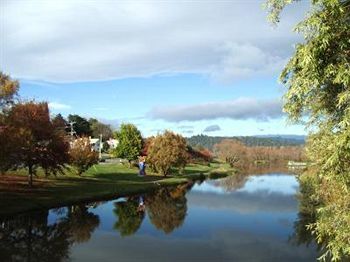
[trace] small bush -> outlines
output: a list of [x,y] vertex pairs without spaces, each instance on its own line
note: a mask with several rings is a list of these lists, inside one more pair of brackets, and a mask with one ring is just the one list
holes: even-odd
[[92,150],[89,139],[84,137],[85,138],[80,138],[74,141],[71,145],[71,147],[69,151],[70,159],[70,164],[76,168],[77,170],[78,175],[80,175],[87,170],[93,165],[98,163],[98,153]]

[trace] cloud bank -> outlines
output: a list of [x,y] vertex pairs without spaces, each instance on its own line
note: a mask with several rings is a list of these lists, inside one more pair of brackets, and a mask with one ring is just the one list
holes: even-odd
[[242,97],[231,101],[215,102],[205,103],[201,104],[167,107],[157,107],[152,109],[148,114],[149,117],[153,119],[160,119],[171,122],[190,121],[210,120],[214,119],[225,118],[237,120],[242,120],[251,119],[259,121],[269,121],[270,119],[274,119],[282,117],[282,102],[278,99],[260,100],[253,98],[246,98]]
[[221,129],[219,125],[209,125],[211,126],[207,126],[203,131],[204,132],[211,132],[220,131]]
[[159,74],[190,73],[206,74],[220,80],[227,81],[254,75],[268,75],[274,73],[281,68],[293,50],[292,45],[299,39],[291,31],[294,24],[302,17],[307,3],[300,2],[284,12],[282,21],[276,29],[270,26],[266,19],[266,12],[262,10],[260,1],[189,1],[180,3],[177,1],[87,1],[78,0],[42,1],[37,0],[19,1],[2,0],[0,4],[1,14],[0,69],[17,78],[61,82],[67,82],[114,79],[130,77],[145,77]]

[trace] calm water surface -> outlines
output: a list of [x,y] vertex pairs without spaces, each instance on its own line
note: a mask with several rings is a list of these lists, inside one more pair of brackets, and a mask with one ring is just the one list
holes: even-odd
[[235,176],[217,180],[211,180],[175,188],[164,188],[152,194],[122,198],[106,202],[99,202],[22,215],[2,221],[0,225],[0,261],[176,261],[316,261],[318,253],[316,247],[312,242],[307,245],[302,243],[305,237],[301,236],[299,229],[304,227],[298,223],[298,203],[295,195],[298,190],[298,183],[294,176],[285,174],[265,174],[267,175]]

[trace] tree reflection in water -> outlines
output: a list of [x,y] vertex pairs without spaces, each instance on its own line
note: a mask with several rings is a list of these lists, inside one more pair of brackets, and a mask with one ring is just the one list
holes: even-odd
[[150,222],[158,229],[168,234],[183,224],[187,211],[187,202],[185,196],[187,191],[193,184],[188,184],[172,188],[163,188],[155,192],[150,194],[145,197],[141,196],[137,197],[130,197],[125,201],[114,203],[115,207],[114,212],[118,219],[114,227],[119,232],[121,236],[129,236],[135,234],[140,227],[145,216],[146,211],[150,219]]
[[319,252],[322,253],[324,249],[323,245],[318,245],[315,240],[315,238],[311,231],[307,226],[316,222],[316,209],[318,205],[317,200],[312,196],[314,192],[313,192],[312,188],[308,182],[298,179],[299,183],[299,191],[297,195],[298,203],[298,216],[294,223],[294,231],[289,238],[289,242],[293,244],[298,246],[305,245],[307,246],[312,245],[316,245]]
[[225,191],[230,192],[243,188],[248,179],[248,176],[244,174],[240,173],[237,173],[237,174],[230,176],[227,177],[223,179],[221,179],[215,182],[216,186],[222,187]]
[[94,214],[95,213],[88,212],[88,208],[84,205],[77,206],[73,206],[68,208],[68,213],[65,219],[68,225],[70,235],[73,242],[81,243],[86,242],[90,239],[93,232],[98,226],[100,222],[98,215]]
[[119,231],[121,236],[129,236],[135,234],[140,227],[144,218],[144,208],[143,210],[139,208],[140,204],[139,201],[139,197],[131,197],[126,200],[128,201],[120,202],[114,202],[115,207],[114,212],[118,218],[117,222],[115,223],[114,228]]
[[[245,184],[248,180],[250,176],[255,175],[261,175],[274,174],[278,173],[285,174],[292,173],[287,167],[286,163],[276,163],[273,165],[255,165],[251,164],[242,166],[241,170],[235,174],[219,180],[215,182],[215,185],[224,189],[228,192],[232,192],[239,189],[243,188]],[[294,170],[293,173],[294,174],[298,172],[298,170]]]
[[183,223],[187,213],[187,201],[185,195],[187,188],[186,186],[180,186],[173,189],[163,188],[146,198],[146,208],[151,222],[157,229],[161,230],[167,234],[172,232],[176,228],[180,227]]
[[9,219],[0,219],[0,253],[1,261],[40,261],[44,262],[65,261],[69,260],[69,250],[71,245],[75,242],[81,242],[88,241],[92,233],[99,224],[99,217],[92,213],[88,212],[88,209],[83,205],[68,208],[65,216],[51,224],[48,223],[48,211],[33,212],[28,214],[18,215],[17,217]]

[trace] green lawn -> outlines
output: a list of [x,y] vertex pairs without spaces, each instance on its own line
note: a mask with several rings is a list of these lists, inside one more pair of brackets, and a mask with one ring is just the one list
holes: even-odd
[[58,207],[64,205],[74,204],[83,201],[109,199],[131,194],[135,194],[150,191],[162,186],[168,186],[186,183],[190,180],[218,173],[219,170],[227,170],[222,172],[228,174],[233,172],[233,170],[222,164],[211,163],[210,166],[191,164],[186,167],[184,175],[179,175],[177,170],[173,170],[174,175],[165,178],[156,174],[148,172],[146,177],[137,177],[138,172],[137,168],[129,168],[121,164],[102,164],[96,165],[91,168],[80,177],[74,174],[74,170],[67,171],[65,175],[54,177],[45,178],[40,171],[34,181],[34,187],[30,189],[27,185],[25,170],[10,173],[4,176],[0,176],[0,215],[7,215],[36,209],[45,208]]

